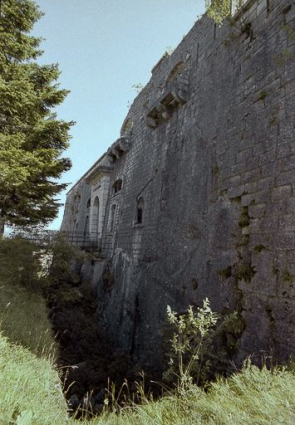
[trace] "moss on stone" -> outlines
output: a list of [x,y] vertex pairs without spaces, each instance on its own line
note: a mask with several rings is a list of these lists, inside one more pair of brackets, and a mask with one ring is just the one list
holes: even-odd
[[254,250],[255,253],[259,254],[265,250],[266,248],[264,245],[260,244],[261,245],[256,245],[253,250]]
[[246,227],[250,225],[250,220],[248,208],[247,206],[241,208],[239,221],[238,223],[241,228],[242,228]]
[[264,102],[264,100],[265,100],[267,96],[267,92],[264,90],[262,90],[260,91],[258,96],[259,100]]
[[250,283],[256,272],[254,266],[242,264],[238,266],[236,276],[238,280],[244,280],[246,283]]
[[288,283],[292,282],[294,278],[288,270],[284,270],[282,273],[282,278],[283,282]]
[[230,266],[226,267],[226,268],[219,271],[218,272],[219,276],[221,276],[223,278],[227,279],[231,277],[232,275],[232,266]]

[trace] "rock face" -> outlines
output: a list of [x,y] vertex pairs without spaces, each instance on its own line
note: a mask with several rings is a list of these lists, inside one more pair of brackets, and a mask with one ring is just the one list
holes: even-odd
[[214,310],[224,313],[237,310],[246,324],[239,339],[237,360],[243,360],[248,354],[270,353],[279,361],[285,360],[295,349],[295,125],[295,6],[292,0],[250,0],[233,20],[235,25],[218,27],[205,16],[199,20],[171,55],[165,54],[152,71],[151,80],[135,100],[123,124],[120,137],[69,192],[62,229],[69,232],[82,234],[87,246],[98,253],[99,263],[94,259],[83,266],[83,274],[97,286],[100,319],[104,319],[109,335],[117,344],[131,353],[134,359],[152,363],[161,356],[161,339],[168,303],[175,311],[185,311],[189,305],[201,305],[203,298],[208,297]]

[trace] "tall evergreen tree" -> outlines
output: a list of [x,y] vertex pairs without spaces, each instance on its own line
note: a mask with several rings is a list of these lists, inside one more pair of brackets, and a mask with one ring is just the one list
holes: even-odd
[[58,120],[52,109],[63,102],[68,92],[59,88],[57,82],[59,71],[57,65],[40,65],[35,61],[42,53],[39,48],[41,39],[30,35],[33,25],[42,15],[37,5],[31,0],[0,0],[0,219],[11,225],[28,225],[45,224],[56,217],[59,205],[56,195],[67,185],[57,183],[57,179],[71,167],[70,159],[60,157],[68,146],[70,126],[74,123]]

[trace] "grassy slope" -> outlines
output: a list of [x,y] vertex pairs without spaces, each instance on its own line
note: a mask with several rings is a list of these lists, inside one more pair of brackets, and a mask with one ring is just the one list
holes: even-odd
[[160,401],[155,403],[149,403],[145,406],[138,406],[134,412],[127,411],[119,416],[111,415],[93,423],[93,424],[142,425],[148,424],[159,425],[199,425],[203,424],[222,425],[276,425],[281,424],[290,425],[295,423],[295,376],[290,372],[276,370],[272,375],[267,369],[261,371],[254,366],[250,368],[244,369],[242,373],[236,374],[226,381],[222,380],[213,385],[212,389],[207,393],[198,388],[194,387],[187,393],[184,399],[178,399],[174,397],[164,398]]
[[6,283],[2,281],[0,284],[0,328],[5,336],[9,337],[9,340],[19,344],[29,349],[36,354],[44,356],[53,355],[54,339],[52,332],[47,310],[44,300],[40,294],[31,291],[23,287]]
[[48,318],[48,311],[44,300],[39,289],[42,283],[39,278],[41,268],[39,259],[40,249],[30,242],[21,238],[9,239],[0,237],[0,329],[9,340],[20,344],[40,356],[49,355],[53,355],[54,338],[51,329],[51,324]]
[[[213,385],[212,389],[206,393],[195,386],[181,399],[172,396],[164,398],[157,402],[149,402],[145,405],[123,410],[120,415],[111,414],[92,420],[91,425],[122,425],[144,425],[148,424],[159,425],[188,425],[203,424],[262,425],[295,424],[295,378],[294,373],[277,370],[273,373],[252,366],[226,380],[221,380]],[[62,395],[57,373],[53,368],[50,360],[37,357],[27,349],[9,343],[6,338],[0,335],[0,424],[15,423],[19,425],[39,424],[62,425],[68,423],[74,424],[82,423],[67,419],[65,402]]]
[[66,405],[63,397],[57,372],[53,369],[50,359],[39,358],[26,348],[9,343],[7,339],[0,334],[0,411],[0,423],[4,425],[12,423],[16,423],[20,425],[31,424],[66,424]]

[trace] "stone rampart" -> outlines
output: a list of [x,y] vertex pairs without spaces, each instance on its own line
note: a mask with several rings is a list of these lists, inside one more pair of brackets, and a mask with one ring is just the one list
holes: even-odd
[[[102,258],[106,258],[104,273],[94,274],[98,289],[100,316],[105,322],[111,337],[137,359],[153,362],[161,355],[160,343],[167,305],[178,311],[185,311],[189,305],[199,306],[207,296],[214,309],[223,314],[236,310],[246,325],[239,338],[237,360],[265,351],[280,361],[285,360],[295,349],[294,325],[295,277],[295,5],[292,0],[250,0],[230,25],[217,26],[206,15],[199,20],[171,55],[165,54],[152,71],[152,78],[135,100],[123,124],[120,137],[69,193],[62,228],[68,230],[75,226],[82,231],[95,228],[87,217],[97,220],[98,244]],[[95,202],[99,202],[100,210],[96,213],[90,211]]]

